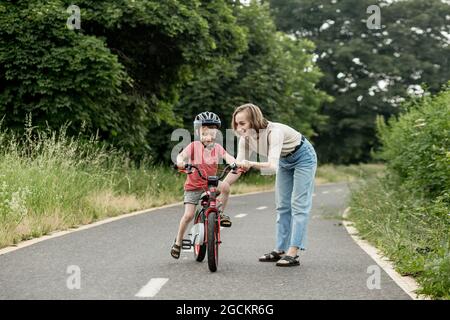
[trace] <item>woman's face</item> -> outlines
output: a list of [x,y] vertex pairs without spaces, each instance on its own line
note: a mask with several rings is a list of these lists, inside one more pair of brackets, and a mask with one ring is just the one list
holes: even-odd
[[251,124],[248,118],[248,113],[245,111],[241,111],[235,115],[235,119],[236,129],[237,133],[241,136],[249,136],[252,131]]

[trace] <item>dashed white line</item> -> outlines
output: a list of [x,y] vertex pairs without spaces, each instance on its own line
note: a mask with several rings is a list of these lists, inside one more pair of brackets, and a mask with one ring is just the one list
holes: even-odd
[[242,218],[246,216],[248,214],[239,214],[234,216],[236,217],[234,218]]
[[328,194],[330,192],[328,191],[322,191],[322,194]]
[[269,208],[266,206],[263,206],[256,208],[256,210],[263,210]]
[[154,297],[160,290],[165,284],[169,279],[167,278],[152,278],[145,286],[141,288],[141,290],[134,296],[143,298],[148,297]]

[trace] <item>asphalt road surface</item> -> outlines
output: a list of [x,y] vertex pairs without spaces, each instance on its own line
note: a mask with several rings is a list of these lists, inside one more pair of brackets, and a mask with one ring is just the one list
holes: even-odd
[[301,267],[277,268],[274,263],[260,263],[257,258],[275,247],[275,227],[274,192],[268,192],[230,198],[227,214],[232,218],[233,226],[222,230],[218,272],[210,273],[206,260],[200,263],[194,260],[192,251],[183,251],[179,260],[173,259],[169,254],[182,212],[182,206],[176,206],[130,217],[44,241],[0,256],[0,299],[107,299],[200,300],[207,299],[225,300],[248,299],[255,300],[352,299],[411,299],[408,295],[354,242],[338,219],[346,207],[349,193],[346,183],[316,186],[312,216],[309,224],[308,249],[300,254]]

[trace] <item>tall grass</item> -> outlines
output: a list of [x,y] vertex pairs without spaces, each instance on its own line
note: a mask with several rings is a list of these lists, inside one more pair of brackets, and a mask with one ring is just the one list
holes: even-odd
[[148,161],[138,168],[123,154],[116,150],[103,146],[94,138],[86,141],[80,138],[68,138],[63,127],[59,132],[45,131],[38,131],[28,126],[24,135],[19,137],[6,130],[0,130],[0,247],[12,244],[22,240],[43,235],[53,231],[89,223],[99,219],[123,213],[181,200],[184,177],[177,175],[169,168],[150,165]]
[[361,235],[381,250],[393,261],[398,272],[404,275],[413,275],[421,286],[420,293],[441,299],[450,299],[450,209],[449,205],[450,195],[446,194],[431,200],[409,190],[400,184],[395,176],[391,176],[380,179],[374,179],[364,183],[357,191],[353,192],[350,204],[352,209],[349,219],[353,221]]

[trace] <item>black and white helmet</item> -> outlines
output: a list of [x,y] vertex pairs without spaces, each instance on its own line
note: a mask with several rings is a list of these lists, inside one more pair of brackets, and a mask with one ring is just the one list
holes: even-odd
[[221,125],[221,121],[219,117],[219,116],[212,112],[206,111],[199,114],[195,117],[194,123],[194,127],[197,128],[203,125],[216,125],[219,129]]

